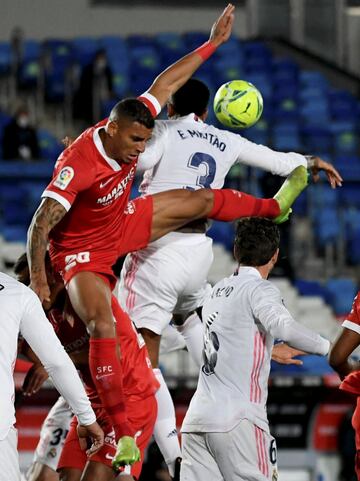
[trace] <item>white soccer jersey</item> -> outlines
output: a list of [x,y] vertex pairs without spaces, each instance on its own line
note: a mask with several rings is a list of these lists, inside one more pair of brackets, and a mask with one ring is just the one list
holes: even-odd
[[296,322],[284,306],[279,290],[267,280],[262,279],[257,269],[250,267],[241,267],[238,274],[222,280],[213,288],[211,296],[204,304],[202,314],[205,331],[204,337],[203,364],[200,373],[197,389],[192,399],[182,427],[182,432],[227,432],[234,428],[241,419],[247,419],[262,429],[268,431],[268,424],[266,410],[267,388],[274,337],[286,341],[292,346],[310,353],[325,355],[329,351],[330,342]]
[[20,332],[33,350],[37,355],[53,380],[56,387],[65,397],[78,417],[81,424],[90,425],[96,419],[79,377],[74,366],[57,337],[51,325],[45,315],[38,297],[32,290],[7,275],[0,273],[0,387],[0,440],[4,439],[15,421],[14,403],[14,390],[13,371],[16,359],[18,334]]
[[287,176],[295,168],[300,165],[308,165],[305,157],[296,153],[283,153],[274,151],[265,146],[256,144],[247,140],[239,135],[226,130],[222,130],[198,120],[194,113],[174,120],[156,120],[152,138],[148,143],[145,152],[140,155],[138,165],[138,170],[146,170],[140,189],[142,193],[151,194],[177,188],[185,188],[198,189],[202,187],[209,188],[219,188],[223,187],[225,177],[232,166],[236,163],[240,163],[266,170],[281,176]]

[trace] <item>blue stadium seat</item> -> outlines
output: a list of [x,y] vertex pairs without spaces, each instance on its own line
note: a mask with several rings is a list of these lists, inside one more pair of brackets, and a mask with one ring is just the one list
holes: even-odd
[[9,43],[7,42],[0,42],[0,75],[8,74],[10,73],[12,64],[13,58],[11,47]]
[[186,51],[190,51],[198,47],[208,40],[208,34],[204,32],[198,32],[194,31],[192,32],[188,32],[183,34],[183,38],[186,46]]
[[316,211],[316,218],[314,215],[314,224],[317,244],[323,247],[328,244],[335,243],[339,237],[342,231],[342,228],[337,210],[333,208],[329,207],[324,208]]
[[7,242],[26,242],[27,234],[27,226],[21,225],[13,225],[9,226],[5,225],[2,227],[2,231],[1,233],[4,238]]
[[230,223],[217,221],[213,221],[212,225],[207,234],[212,238],[215,242],[223,244],[225,248],[231,251],[233,248],[234,226]]
[[355,122],[351,121],[333,121],[331,125],[331,130],[333,134],[333,141],[335,152],[339,154],[357,154],[359,149],[358,133]]
[[177,33],[166,32],[155,35],[156,46],[160,49],[160,53],[162,60],[162,64],[169,65],[177,60],[187,53],[185,43],[181,35]]
[[319,296],[325,300],[326,300],[327,296],[327,291],[325,287],[319,282],[315,281],[311,281],[300,279],[296,279],[294,283],[295,286],[298,290],[300,295],[305,296]]
[[330,129],[326,125],[322,126],[313,125],[315,126],[309,126],[303,127],[302,131],[304,143],[304,148],[307,152],[312,153],[322,152],[331,150],[332,146],[332,134]]
[[100,47],[99,40],[92,37],[80,37],[72,39],[72,44],[74,59],[81,67],[85,67],[87,65],[91,63],[97,51],[98,51]]
[[318,87],[324,89],[328,89],[329,83],[327,79],[321,72],[315,71],[306,70],[302,70],[301,72],[300,70],[299,77],[300,85],[304,87]]
[[260,119],[256,124],[248,129],[242,131],[240,135],[244,135],[248,139],[258,144],[267,145],[269,138],[269,132],[268,123],[266,120]]
[[59,142],[55,136],[54,136],[48,131],[44,129],[38,129],[38,136],[40,151],[41,158],[49,160],[56,160],[57,158],[64,149],[64,146]]
[[352,279],[348,278],[339,278],[337,279],[331,279],[326,283],[326,287],[330,295],[329,297],[329,301],[334,310],[337,315],[345,315],[350,311],[354,297],[357,292],[357,288],[356,284]]

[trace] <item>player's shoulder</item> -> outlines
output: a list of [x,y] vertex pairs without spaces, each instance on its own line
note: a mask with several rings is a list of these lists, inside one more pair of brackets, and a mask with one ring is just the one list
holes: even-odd
[[36,297],[35,293],[29,288],[12,277],[0,271],[0,294],[2,290],[4,294],[9,296],[9,298],[16,297],[20,300],[20,296],[30,297],[33,295]]
[[4,290],[6,288],[10,288],[8,287],[15,288],[21,290],[24,285],[19,282],[14,278],[2,272],[0,272],[0,282],[1,286],[0,290]]

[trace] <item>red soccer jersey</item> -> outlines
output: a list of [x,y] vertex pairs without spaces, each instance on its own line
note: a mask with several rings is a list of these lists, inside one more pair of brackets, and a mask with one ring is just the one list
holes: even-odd
[[[125,397],[129,400],[144,399],[149,396],[154,394],[159,387],[159,385],[153,373],[145,344],[141,336],[137,332],[128,315],[122,311],[114,295],[112,301],[112,308],[116,322],[116,329],[122,355],[123,379],[123,385]],[[59,339],[69,354],[76,351],[82,350],[88,343],[89,336],[85,325],[76,314],[69,303],[62,312],[57,309],[53,309],[48,313],[48,317]],[[96,389],[92,380],[88,366],[78,366],[90,399],[95,406],[99,406],[100,402],[96,392]]]
[[356,332],[360,335],[360,290],[355,297],[353,303],[352,308],[350,312],[342,324],[343,327],[347,328]]
[[[41,197],[49,197],[61,203],[68,212],[65,216],[51,231],[49,237],[52,249],[77,253],[90,250],[106,251],[111,247],[115,252],[124,211],[127,205],[137,163],[137,158],[128,164],[121,164],[107,156],[98,132],[106,125],[107,118],[82,133],[68,148],[63,151],[56,163],[52,179]],[[154,116],[158,114],[160,106],[156,99],[149,93],[145,93],[139,99],[146,104]]]
[[68,212],[60,222],[51,230],[49,237],[52,247],[56,249],[76,252],[87,251],[91,246],[92,250],[104,250],[117,244],[123,214],[129,198],[130,191],[136,168],[137,160],[119,165],[116,161],[106,156],[98,131],[106,124],[105,120],[88,129],[68,148],[61,154],[55,166],[53,177],[42,196],[53,198],[62,204]]

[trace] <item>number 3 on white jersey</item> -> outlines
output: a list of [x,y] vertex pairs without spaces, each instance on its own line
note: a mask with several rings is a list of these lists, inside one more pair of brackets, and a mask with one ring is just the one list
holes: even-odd
[[[199,170],[200,165],[205,165],[206,171],[206,175],[198,175],[196,181],[196,185],[202,188],[211,188],[211,184],[215,178],[216,170],[216,162],[214,158],[210,155],[205,153],[197,152],[192,155],[188,161],[188,168],[195,170]],[[193,188],[188,186],[187,188],[192,190]]]

